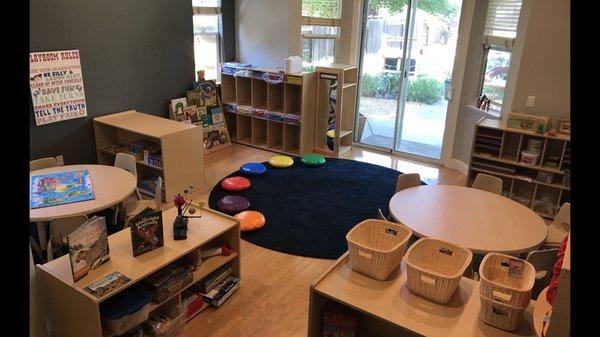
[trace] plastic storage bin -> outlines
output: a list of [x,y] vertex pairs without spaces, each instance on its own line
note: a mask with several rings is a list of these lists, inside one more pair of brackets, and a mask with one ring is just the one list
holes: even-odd
[[537,165],[538,158],[539,156],[539,152],[535,151],[527,150],[522,150],[521,153],[521,163],[527,164],[530,165]]
[[[517,308],[524,308],[528,306],[531,297],[531,293],[535,280],[535,269],[532,264],[524,260],[507,255],[498,253],[488,253],[481,262],[479,270],[480,278],[479,289],[479,293],[482,298],[499,302]],[[523,263],[522,277],[513,276],[509,274],[509,267],[511,260],[515,260],[519,263]]]
[[492,300],[480,297],[481,304],[480,317],[486,323],[497,328],[507,330],[515,330],[523,316],[523,312],[525,308],[518,308]]
[[447,303],[455,291],[466,269],[471,263],[473,254],[470,250],[444,241],[428,238],[421,238],[412,245],[408,250],[404,258],[407,268],[407,287],[411,292],[422,296],[439,303]]
[[407,227],[401,224],[380,220],[372,219],[368,219],[359,223],[348,232],[346,236],[352,270],[362,273],[370,277],[380,280],[385,280],[400,264],[405,253],[408,241],[413,232]]
[[168,337],[176,335],[181,330],[185,323],[186,311],[182,305],[177,305],[165,310],[161,310],[156,314],[152,315],[145,324],[148,326],[149,336],[154,337]]
[[124,333],[147,320],[149,314],[150,306],[151,294],[140,288],[133,288],[116,295],[104,302],[101,307],[102,320],[104,325],[115,335],[120,335]]

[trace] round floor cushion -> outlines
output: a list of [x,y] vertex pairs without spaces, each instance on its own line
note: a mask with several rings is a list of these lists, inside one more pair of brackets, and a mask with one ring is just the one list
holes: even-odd
[[266,166],[261,163],[245,163],[247,164],[243,164],[240,168],[240,170],[243,174],[250,175],[261,175],[265,173],[266,171]]
[[236,214],[243,211],[247,210],[250,206],[250,201],[246,198],[242,196],[235,196],[229,195],[221,198],[217,203],[217,209],[222,212],[229,214]]
[[301,161],[304,165],[311,166],[319,166],[324,165],[326,161],[324,156],[319,154],[313,153],[309,153],[311,154],[306,154],[301,157]]
[[221,186],[224,190],[232,192],[237,192],[242,191],[248,189],[251,185],[251,181],[246,178],[239,176],[236,176],[232,177],[226,178],[221,181]]
[[282,155],[277,155],[272,157],[268,161],[271,166],[272,166],[280,168],[286,168],[292,166],[294,162],[292,158],[288,156]]
[[250,231],[259,229],[264,226],[266,221],[264,215],[259,212],[250,210],[248,211],[244,211],[239,213],[234,216],[236,219],[240,220],[240,231]]

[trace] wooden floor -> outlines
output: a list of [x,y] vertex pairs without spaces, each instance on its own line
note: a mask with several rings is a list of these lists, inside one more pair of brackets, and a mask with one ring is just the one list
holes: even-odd
[[[209,308],[186,324],[183,331],[178,337],[225,336],[243,337],[248,336],[307,336],[309,283],[335,260],[316,259],[284,254],[257,246],[242,240],[241,264],[242,270],[240,289],[218,309]],[[206,186],[194,194],[194,200],[202,199],[206,201],[211,190],[223,177],[237,170],[244,162],[266,162],[273,153],[234,143],[231,147],[205,156],[205,176]],[[388,155],[360,149],[355,149],[346,154],[343,158],[372,163],[398,170],[404,173],[418,172],[427,184],[451,184],[464,185],[466,177],[457,170],[412,162]],[[164,206],[172,207],[171,203]]]

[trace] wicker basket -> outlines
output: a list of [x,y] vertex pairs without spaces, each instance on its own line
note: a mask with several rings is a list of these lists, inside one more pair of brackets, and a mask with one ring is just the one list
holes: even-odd
[[447,303],[455,291],[466,268],[470,266],[472,259],[472,251],[444,241],[428,238],[421,238],[409,248],[404,259],[407,267],[407,287],[411,292],[425,297],[433,301],[440,303]]
[[380,280],[384,280],[400,265],[407,246],[408,241],[412,235],[412,231],[407,227],[401,224],[380,220],[372,219],[368,219],[359,223],[348,232],[346,236],[352,270],[362,273],[370,277]]
[[523,316],[523,312],[525,308],[514,307],[500,302],[480,297],[481,305],[480,318],[486,323],[497,328],[507,330],[515,330]]
[[[522,308],[527,307],[530,301],[531,293],[535,280],[535,268],[529,262],[507,255],[496,253],[488,253],[482,261],[479,269],[480,279],[480,283],[479,292],[481,297],[503,303],[513,307]],[[508,264],[511,259],[524,262],[523,274],[521,278],[509,275],[509,271]]]

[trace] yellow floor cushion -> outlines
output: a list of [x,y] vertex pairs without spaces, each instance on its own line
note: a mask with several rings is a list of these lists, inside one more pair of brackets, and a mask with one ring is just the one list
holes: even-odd
[[283,155],[278,155],[271,157],[268,162],[270,165],[275,167],[282,168],[286,168],[291,166],[295,163],[294,162],[293,158]]
[[240,231],[248,231],[255,230],[259,229],[264,226],[266,221],[264,215],[258,211],[244,211],[239,213],[234,216],[236,219],[240,220]]

